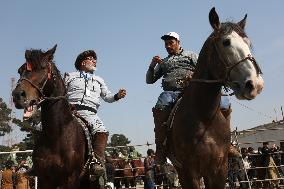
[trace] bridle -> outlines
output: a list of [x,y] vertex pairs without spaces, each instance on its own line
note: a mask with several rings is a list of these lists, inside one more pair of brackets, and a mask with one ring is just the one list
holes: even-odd
[[[47,62],[47,66],[48,70],[46,74],[43,75],[40,81],[44,80],[44,81],[42,85],[43,86],[39,86],[35,84],[29,79],[25,77],[21,77],[18,82],[18,83],[22,81],[26,81],[27,82],[34,88],[38,91],[40,95],[39,100],[40,100],[38,104],[36,105],[38,105],[44,101],[44,100],[48,100],[57,99],[65,98],[65,96],[49,97],[45,96],[43,92],[44,89],[48,81],[52,79],[53,77],[55,80],[56,75],[52,72],[52,66],[51,62]],[[27,62],[26,63],[26,70],[28,71],[32,71],[32,68],[31,63]]]
[[214,47],[221,62],[225,67],[225,77],[221,79],[210,80],[206,79],[191,79],[190,82],[194,82],[209,83],[220,83],[224,85],[224,86],[228,86],[228,84],[232,82],[230,79],[230,75],[233,69],[237,67],[239,64],[243,63],[247,60],[251,61],[256,70],[257,74],[258,75],[262,74],[262,72],[254,57],[250,54],[249,54],[245,57],[231,65],[226,62],[221,54],[220,50],[217,45],[217,40],[220,39],[219,32],[217,31],[216,30],[214,34],[213,32],[211,39],[212,37]]
[[[243,63],[247,60],[251,61],[253,65],[256,70],[256,74],[258,75],[262,74],[262,72],[254,57],[250,54],[249,54],[242,59],[238,61],[231,65],[228,64],[224,59],[224,58],[221,53],[220,50],[217,45],[217,39],[221,38],[220,37],[215,35],[215,37],[213,39],[214,47],[221,62],[225,67],[225,75],[224,79],[222,79],[224,84],[227,84],[233,81],[230,80],[230,75],[233,69],[237,67],[239,64]],[[214,34],[213,35],[214,37]]]

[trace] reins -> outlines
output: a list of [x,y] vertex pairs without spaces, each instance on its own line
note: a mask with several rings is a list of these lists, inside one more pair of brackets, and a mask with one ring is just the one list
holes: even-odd
[[[51,68],[51,63],[49,62],[47,63],[48,69],[48,71],[46,75],[41,78],[44,78],[46,76],[46,78],[42,86],[40,87],[35,84],[30,80],[24,77],[19,79],[21,80],[19,81],[25,81],[27,82],[33,87],[40,93],[40,100],[37,104],[37,106],[39,106],[46,100],[55,100],[66,99],[66,96],[64,95],[65,96],[48,97],[44,95],[43,90],[46,85],[48,80],[51,80],[52,76],[54,77],[54,75]],[[30,63],[26,63],[27,65],[27,69],[28,71],[32,71],[32,67]]]
[[214,83],[212,84],[219,83],[225,86],[229,86],[227,85],[232,82],[230,79],[230,74],[232,70],[240,64],[245,62],[247,60],[251,61],[256,70],[257,74],[257,75],[262,74],[262,72],[254,57],[250,54],[249,54],[245,57],[232,65],[229,65],[224,59],[221,55],[219,48],[217,46],[216,41],[219,37],[214,34],[213,37],[214,35],[213,41],[214,47],[221,62],[225,67],[225,77],[222,79],[216,79],[212,80],[206,79],[190,79],[189,82],[207,83],[209,84]]

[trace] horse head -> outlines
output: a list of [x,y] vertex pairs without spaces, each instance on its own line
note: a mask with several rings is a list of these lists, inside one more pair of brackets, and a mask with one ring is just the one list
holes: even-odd
[[[45,52],[41,50],[37,50],[33,49],[29,50],[26,50],[25,55],[26,62],[17,70],[20,75],[20,79],[18,81],[16,88],[12,91],[13,100],[17,109],[25,109],[25,112],[29,112],[31,117],[36,111],[36,108],[39,103],[47,97],[60,95],[58,91],[59,85],[56,86],[55,80],[59,77],[61,78],[60,74],[53,62],[54,55],[57,45],[54,46],[54,47]],[[63,84],[62,78],[61,83]]]
[[251,43],[244,30],[245,29],[247,14],[239,23],[234,23],[230,22],[220,23],[218,14],[216,13],[215,8],[212,8],[209,14],[209,21],[211,25],[214,30],[209,39],[212,52],[211,58],[214,60],[215,64],[208,66],[213,66],[211,75],[216,79],[220,79],[221,78],[223,82],[233,90],[235,94],[238,99],[245,99],[250,100],[255,98],[262,90],[264,82],[262,76],[261,77],[262,72],[255,59],[252,55],[251,48]]

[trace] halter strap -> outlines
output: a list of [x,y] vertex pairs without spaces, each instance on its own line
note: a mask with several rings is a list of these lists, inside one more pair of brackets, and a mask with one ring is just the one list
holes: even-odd
[[249,54],[245,57],[237,62],[230,66],[228,66],[228,65],[221,55],[218,48],[216,43],[215,40],[219,37],[214,36],[213,40],[214,46],[216,50],[219,57],[219,58],[225,67],[225,78],[223,79],[212,80],[202,79],[192,79],[191,81],[195,82],[212,83],[222,83],[225,85],[229,83],[230,82],[230,78],[229,77],[232,70],[241,63],[242,63],[247,60],[250,60],[255,68],[257,73],[257,75],[262,74],[262,72],[254,57],[253,58],[251,54]]
[[[52,75],[51,64],[50,62],[47,63],[48,69],[47,76],[42,86],[40,87],[35,84],[30,80],[24,77],[19,79],[21,80],[19,81],[26,81],[40,93],[40,97],[44,99],[44,98],[48,98],[43,94],[43,90],[48,80],[50,80]],[[32,64],[30,62],[26,62],[26,68],[28,71],[32,71]],[[44,77],[45,76],[41,77],[44,78]]]

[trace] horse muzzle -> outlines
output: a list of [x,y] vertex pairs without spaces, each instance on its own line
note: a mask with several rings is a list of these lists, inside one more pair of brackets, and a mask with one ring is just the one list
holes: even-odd
[[27,102],[26,92],[24,90],[18,89],[17,88],[13,90],[12,94],[13,98],[13,102],[14,102],[16,108],[19,109],[23,109],[28,106],[29,102]]
[[234,83],[232,88],[234,91],[237,98],[241,100],[251,100],[255,98],[256,98],[257,95],[261,93],[264,85],[264,82],[263,78],[259,75],[256,79],[252,80],[253,79],[249,79],[242,83],[243,84],[235,83]]

